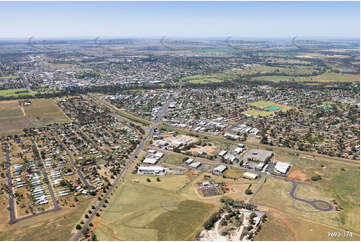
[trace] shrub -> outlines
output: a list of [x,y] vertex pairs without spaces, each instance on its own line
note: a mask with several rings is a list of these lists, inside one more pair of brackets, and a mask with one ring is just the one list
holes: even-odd
[[311,179],[313,181],[317,181],[322,179],[320,175],[317,174],[317,175],[312,176]]

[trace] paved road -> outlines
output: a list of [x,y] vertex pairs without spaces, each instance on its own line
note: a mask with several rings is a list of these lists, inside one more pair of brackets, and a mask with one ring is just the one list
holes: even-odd
[[41,170],[43,174],[45,181],[46,185],[47,184],[49,192],[51,196],[53,202],[54,208],[55,209],[60,209],[58,202],[54,193],[54,191],[49,179],[45,166],[45,164],[38,149],[36,142],[32,139],[33,149],[34,153],[36,153],[37,154],[42,165]]
[[11,172],[10,168],[11,166],[9,154],[9,148],[7,142],[5,145],[6,158],[7,170],[8,185],[9,193],[9,203],[10,215],[10,219],[9,224],[13,224],[16,223],[15,210],[14,199],[13,188]]
[[[331,211],[333,210],[333,206],[329,203],[325,201],[321,200],[307,200],[300,198],[296,197],[295,193],[298,186],[298,185],[302,184],[306,185],[310,185],[312,184],[302,183],[297,181],[293,181],[289,180],[291,183],[292,181],[293,186],[289,194],[295,200],[300,201],[306,203],[310,205],[316,209],[320,211]],[[322,203],[326,205],[328,207],[323,208],[317,205],[320,203]]]
[[9,152],[8,148],[8,144],[6,144],[5,147],[6,156],[7,166],[8,185],[9,187],[9,201],[10,215],[10,219],[9,224],[14,224],[21,221],[35,217],[40,215],[45,214],[56,211],[60,210],[60,208],[57,203],[54,203],[54,207],[53,209],[44,211],[39,213],[16,219],[15,214],[14,197],[12,188],[13,188],[11,173],[10,168],[11,164],[10,163]]
[[[283,180],[287,182],[291,182],[293,185],[289,194],[290,195],[292,199],[299,201],[304,202],[310,205],[316,209],[320,211],[329,211],[333,210],[333,206],[329,203],[325,201],[321,200],[313,200],[311,201],[296,197],[295,192],[297,188],[298,185],[305,185],[314,186],[314,184],[312,184],[300,181],[291,180],[286,177],[279,176],[273,175],[269,173],[261,171],[257,171],[252,169],[238,167],[234,165],[231,167],[242,170],[246,170],[261,175],[265,178],[267,176]],[[318,203],[322,203],[326,205],[328,207],[326,208],[322,208],[318,206]],[[256,191],[258,191],[263,183],[258,187],[257,187]],[[250,200],[251,200],[253,196],[249,199]],[[255,191],[254,194],[256,193]]]
[[62,208],[59,207],[55,208],[48,210],[38,213],[34,214],[24,217],[20,218],[15,220],[15,223],[28,219],[29,219],[42,215],[47,214],[53,212],[55,212],[61,210],[61,209]]
[[77,171],[78,175],[82,181],[86,186],[87,188],[91,190],[94,189],[94,186],[90,185],[83,175],[80,169],[76,164],[70,152],[63,142],[60,139],[56,134],[53,134],[55,138],[58,142],[63,148],[66,151],[70,161],[73,167],[75,167]]
[[[160,124],[162,118],[166,112],[168,108],[170,103],[174,100],[174,95],[171,95],[171,96],[168,100],[163,106],[161,110],[158,114],[158,116],[154,123],[151,126],[147,131],[145,136],[135,151],[131,156],[129,160],[119,174],[113,184],[93,211],[89,218],[86,221],[82,227],[73,238],[72,240],[77,241],[80,239],[83,233],[87,228],[98,212],[105,202],[105,201],[112,192],[120,180],[123,175],[132,164],[139,153],[144,147],[145,143],[147,142],[148,138],[152,136],[155,128]],[[178,91],[174,94],[176,95],[179,93]]]
[[78,130],[82,137],[84,137],[87,141],[92,143],[93,145],[100,153],[105,154],[105,152],[101,149],[100,148],[94,141],[94,140],[91,139],[80,129]]

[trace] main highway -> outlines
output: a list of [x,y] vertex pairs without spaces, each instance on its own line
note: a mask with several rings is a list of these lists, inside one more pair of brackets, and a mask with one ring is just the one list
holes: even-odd
[[139,153],[144,147],[148,139],[148,138],[152,136],[154,131],[158,126],[160,124],[163,117],[167,111],[170,104],[174,99],[174,97],[178,95],[181,89],[181,83],[179,88],[174,93],[170,93],[170,96],[165,104],[163,104],[162,108],[158,114],[157,119],[152,124],[150,128],[148,128],[144,137],[135,151],[131,156],[129,160],[123,168],[110,188],[106,193],[103,198],[98,204],[95,208],[92,213],[89,217],[85,222],[80,230],[73,236],[71,240],[78,241],[81,237],[83,233],[87,229],[89,225],[105,202],[105,201],[113,191],[127,170],[133,163]]

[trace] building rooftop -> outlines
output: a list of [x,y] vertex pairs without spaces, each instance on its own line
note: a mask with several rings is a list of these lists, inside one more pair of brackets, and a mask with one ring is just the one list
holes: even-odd
[[261,150],[255,149],[251,149],[245,154],[243,160],[246,161],[250,160],[264,162],[268,161],[271,157],[272,157],[273,153],[272,151]]
[[288,169],[290,168],[290,164],[283,162],[277,162],[275,166],[275,169],[280,172],[284,174],[287,173]]

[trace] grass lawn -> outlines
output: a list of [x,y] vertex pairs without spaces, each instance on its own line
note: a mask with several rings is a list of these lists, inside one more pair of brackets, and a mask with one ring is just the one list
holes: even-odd
[[292,109],[292,107],[285,105],[278,104],[274,102],[270,101],[255,101],[257,102],[253,102],[249,103],[249,105],[254,106],[261,109],[264,109],[268,107],[280,107],[281,112],[282,111],[286,111],[290,109]]
[[46,93],[51,92],[49,93],[55,92],[59,92],[58,90],[50,88],[42,88],[34,90],[30,92],[27,88],[21,88],[17,89],[12,89],[0,90],[0,97],[12,97],[16,98],[21,97],[29,97],[27,96],[33,97],[38,93]]
[[0,97],[13,97],[30,96],[35,96],[35,93],[33,92],[29,92],[28,89],[24,88],[19,88],[21,89],[14,89],[0,90]]
[[187,156],[180,154],[172,152],[172,154],[170,151],[169,154],[168,152],[164,161],[165,163],[170,164],[179,165],[183,164],[183,159],[189,156]]
[[222,72],[220,73],[216,73],[208,75],[197,75],[186,77],[185,77],[182,79],[184,84],[190,83],[193,84],[200,84],[215,83],[219,83],[232,80],[236,77],[235,72]]
[[257,116],[269,116],[274,115],[275,112],[282,111],[284,112],[293,108],[293,107],[286,105],[277,104],[277,103],[270,101],[255,101],[257,102],[253,102],[249,103],[249,105],[259,109],[257,109],[251,108],[243,112],[242,113],[246,115]]

